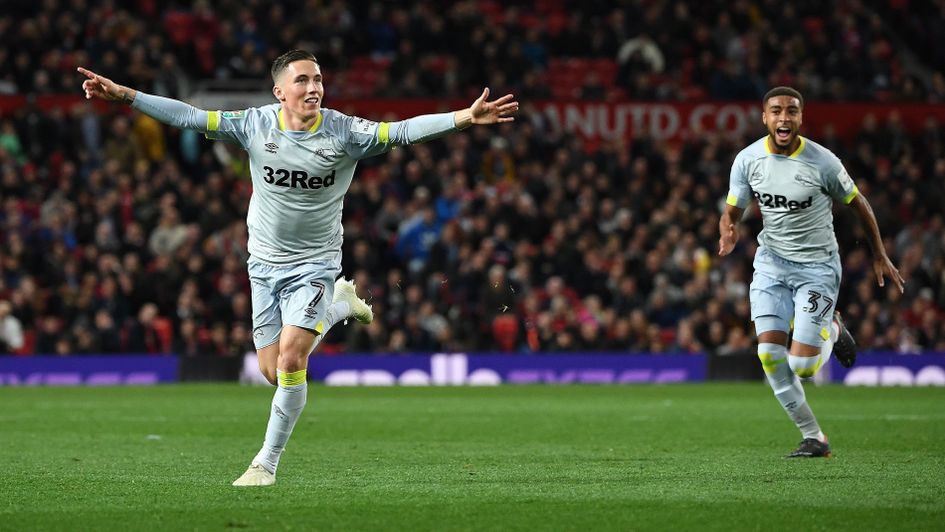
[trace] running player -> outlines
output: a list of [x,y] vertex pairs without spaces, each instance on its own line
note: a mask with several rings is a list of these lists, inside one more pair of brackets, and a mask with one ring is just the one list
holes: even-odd
[[519,107],[511,94],[488,102],[488,89],[468,108],[449,113],[424,115],[397,122],[381,123],[350,116],[322,107],[324,92],[322,73],[314,54],[295,49],[277,58],[272,66],[273,93],[279,103],[235,111],[205,111],[176,100],[149,95],[118,84],[82,67],[77,70],[88,78],[82,83],[86,97],[123,101],[147,115],[172,126],[202,131],[210,138],[235,142],[249,153],[253,190],[247,218],[250,257],[248,267],[252,288],[253,334],[261,371],[271,383],[277,384],[264,443],[245,473],[232,484],[239,486],[273,485],[279,460],[307,399],[307,357],[327,331],[336,323],[352,317],[363,324],[373,320],[372,309],[356,295],[354,284],[343,279],[336,282],[341,266],[343,200],[359,160],[389,151],[392,147],[431,140],[476,124],[511,122]]
[[[838,158],[826,148],[798,134],[802,124],[803,96],[790,87],[776,87],[764,95],[762,119],[769,133],[742,150],[734,159],[726,208],[720,219],[719,256],[731,253],[739,237],[737,225],[752,197],[758,200],[764,228],[758,236],[759,246],[754,259],[754,274],[750,289],[751,316],[758,336],[758,354],[767,377],[779,402],[802,433],[803,441],[788,457],[825,457],[830,455],[830,447],[806,400],[799,378],[811,378],[834,352],[841,364],[849,368],[856,359],[855,344],[835,308],[841,276],[841,263],[833,227],[832,204],[836,200],[852,206],[866,229],[873,254],[873,269],[881,288],[887,275],[902,292],[904,281],[886,253],[875,217],[865,196],[859,191]],[[790,354],[786,348],[793,325]]]

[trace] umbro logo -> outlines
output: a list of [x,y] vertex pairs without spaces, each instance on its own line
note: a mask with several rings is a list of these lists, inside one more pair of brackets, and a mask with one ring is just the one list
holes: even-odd
[[266,151],[270,153],[275,154],[278,147],[279,146],[274,143],[269,143],[265,144]]

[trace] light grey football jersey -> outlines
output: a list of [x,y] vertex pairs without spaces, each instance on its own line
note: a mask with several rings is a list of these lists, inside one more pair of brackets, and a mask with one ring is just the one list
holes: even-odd
[[240,144],[249,154],[253,191],[248,212],[249,252],[254,257],[271,264],[293,264],[337,256],[341,251],[343,230],[342,221],[343,198],[349,188],[358,160],[388,151],[392,146],[387,136],[389,124],[349,116],[330,109],[322,109],[318,120],[308,132],[286,131],[279,103],[256,108],[227,112],[214,111],[207,114],[207,137],[215,139],[228,140]]
[[297,264],[321,258],[332,258],[340,254],[342,243],[342,216],[343,198],[350,185],[357,162],[361,159],[383,153],[396,146],[419,143],[438,138],[457,130],[453,112],[422,115],[395,122],[375,122],[323,108],[311,129],[304,132],[286,131],[280,103],[238,111],[205,111],[182,102],[137,91],[131,106],[164,123],[177,127],[202,131],[210,138],[236,142],[249,153],[253,190],[248,213],[249,250],[253,257],[271,264]]
[[832,205],[834,199],[849,205],[859,191],[839,159],[828,149],[803,137],[798,149],[789,156],[771,153],[765,136],[742,150],[736,157],[731,170],[728,204],[745,209],[753,196],[758,202],[763,218],[763,228],[757,241],[777,255],[792,261],[804,263],[827,261],[839,249],[833,227]]

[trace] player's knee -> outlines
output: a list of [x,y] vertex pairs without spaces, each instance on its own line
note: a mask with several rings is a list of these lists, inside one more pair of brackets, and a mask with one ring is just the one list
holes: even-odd
[[307,368],[307,358],[313,347],[314,339],[309,330],[303,334],[296,331],[291,331],[297,334],[283,334],[280,343],[280,349],[277,367],[280,370],[288,372],[296,371]]
[[304,353],[300,350],[292,350],[290,349],[280,353],[277,368],[285,372],[294,372],[307,368],[306,360],[309,353]]
[[816,356],[801,356],[789,355],[789,364],[794,373],[801,378],[809,378],[814,376],[820,368],[820,357]]
[[787,355],[785,346],[774,343],[758,343],[758,357],[766,374],[770,376],[778,373],[778,368],[786,362]]

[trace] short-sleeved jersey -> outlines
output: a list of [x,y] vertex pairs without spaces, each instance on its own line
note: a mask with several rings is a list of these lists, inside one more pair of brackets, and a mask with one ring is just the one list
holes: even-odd
[[389,125],[351,116],[324,107],[314,125],[308,132],[286,131],[280,103],[240,111],[209,112],[207,122],[207,137],[239,143],[248,153],[253,187],[247,218],[249,237],[248,250],[253,257],[271,264],[296,264],[340,254],[343,235],[342,217],[343,199],[351,183],[359,159],[383,153],[391,148],[387,135]]
[[753,196],[758,201],[763,219],[763,228],[757,241],[779,256],[792,261],[805,263],[826,261],[839,250],[833,227],[832,205],[834,200],[849,204],[858,193],[856,186],[838,158],[828,149],[803,137],[797,150],[788,156],[772,153],[765,137],[744,148],[736,157],[731,172],[728,204],[745,209]]

